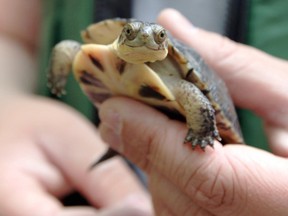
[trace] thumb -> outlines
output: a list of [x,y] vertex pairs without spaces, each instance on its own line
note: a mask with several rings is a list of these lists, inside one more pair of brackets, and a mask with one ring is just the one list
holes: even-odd
[[[114,149],[118,152],[126,156],[144,170],[148,170],[148,164],[146,156],[157,157],[158,152],[157,150],[159,143],[164,143],[169,141],[167,140],[174,140],[178,138],[177,142],[182,144],[187,133],[187,129],[185,125],[177,121],[170,121],[165,115],[159,115],[159,112],[138,102],[128,98],[113,98],[106,101],[101,105],[99,114],[101,121],[100,130],[102,138]],[[168,122],[173,124],[174,127],[167,127]],[[150,155],[152,151],[154,155]],[[149,118],[145,118],[146,115]],[[149,125],[149,127],[145,126]]]
[[[100,117],[102,121],[100,129],[102,136],[110,145],[146,171],[154,181],[153,189],[158,188],[154,195],[152,190],[153,199],[159,214],[159,206],[167,206],[166,210],[172,215],[194,215],[204,209],[207,214],[220,215],[287,215],[286,203],[288,191],[286,179],[288,178],[287,167],[287,160],[273,155],[269,153],[246,146],[240,145],[228,145],[223,147],[215,142],[215,150],[208,147],[205,152],[194,150],[182,144],[187,130],[184,124],[169,119],[155,110],[138,102],[125,98],[112,98],[103,103],[100,109]],[[159,176],[155,184],[155,179],[154,175]],[[175,186],[178,192],[175,193]]]

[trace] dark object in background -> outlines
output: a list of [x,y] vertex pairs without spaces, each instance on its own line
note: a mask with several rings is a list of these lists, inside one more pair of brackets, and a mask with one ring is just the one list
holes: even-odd
[[132,4],[133,0],[120,0],[122,1],[116,0],[95,0],[94,3],[94,17],[93,22],[98,22],[105,19],[117,17],[124,18],[130,18],[132,15]]
[[229,2],[228,11],[226,21],[226,26],[225,35],[231,39],[238,42],[244,43],[248,42],[247,41],[248,23],[250,15],[249,16],[250,0],[230,0]]
[[195,26],[227,36],[235,41],[239,41],[243,42],[243,40],[246,36],[247,30],[247,22],[249,17],[250,5],[250,0],[183,0],[179,1],[171,0],[148,0],[144,1],[140,0],[134,0],[132,7],[132,16],[138,19],[151,22],[155,21],[159,12],[163,9],[168,7],[177,9],[192,22]]

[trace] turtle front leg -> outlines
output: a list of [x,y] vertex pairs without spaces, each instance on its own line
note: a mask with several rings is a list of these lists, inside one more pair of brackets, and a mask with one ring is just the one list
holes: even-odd
[[51,92],[59,97],[65,94],[65,87],[67,79],[68,76],[71,71],[72,67],[72,64],[76,55],[79,51],[81,47],[81,44],[75,41],[68,40],[64,40],[55,45],[52,52],[50,62],[48,74],[47,73],[48,79],[48,86],[51,90]]
[[187,143],[191,143],[193,149],[198,145],[204,150],[207,145],[213,146],[214,138],[221,140],[219,133],[217,129],[216,124],[215,112],[210,102],[200,90],[193,84],[184,80],[179,80],[176,85],[172,85],[174,86],[173,90],[175,94],[176,98],[180,105],[184,108],[186,116],[187,125],[189,129],[184,142]]

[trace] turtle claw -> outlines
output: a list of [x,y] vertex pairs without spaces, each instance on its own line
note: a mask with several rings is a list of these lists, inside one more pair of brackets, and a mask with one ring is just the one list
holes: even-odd
[[189,129],[184,141],[184,143],[190,143],[192,147],[193,151],[198,145],[204,152],[207,145],[211,146],[213,149],[214,142],[214,138],[218,139],[222,139],[219,136],[218,131],[214,131],[212,134],[204,135],[200,134],[196,134],[191,130],[193,129]]
[[55,95],[60,98],[61,97],[65,95],[66,95],[66,91],[64,89],[52,88],[51,87],[51,92],[54,96]]
[[58,96],[56,97],[60,97],[67,94],[66,93],[65,87],[67,78],[63,76],[55,76],[52,74],[48,74],[47,77],[48,77],[48,81],[47,86],[50,90],[52,94]]

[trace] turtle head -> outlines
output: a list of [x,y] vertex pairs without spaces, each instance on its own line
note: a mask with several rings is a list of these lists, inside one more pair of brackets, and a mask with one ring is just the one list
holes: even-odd
[[135,21],[128,23],[124,26],[122,31],[120,35],[114,44],[115,51],[120,58],[130,63],[136,63],[154,62],[158,60],[162,60],[167,57],[168,51],[168,39],[166,31],[163,27],[157,24],[153,23],[146,23],[138,21]]

